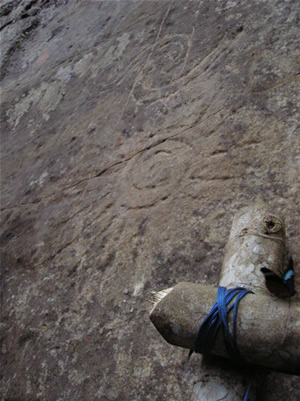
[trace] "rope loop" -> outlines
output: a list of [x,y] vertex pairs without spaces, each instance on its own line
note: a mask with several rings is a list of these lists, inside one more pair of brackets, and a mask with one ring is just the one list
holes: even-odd
[[[230,357],[235,360],[241,362],[243,361],[238,350],[236,340],[236,324],[238,308],[239,303],[244,296],[253,292],[242,287],[238,287],[228,290],[224,287],[218,287],[217,300],[209,313],[202,323],[197,334],[195,346],[195,352],[205,355],[209,354],[214,344],[218,332],[221,327],[222,330],[223,338],[226,349]],[[232,331],[230,332],[228,321],[228,314],[233,308]],[[235,298],[234,303],[230,302]]]
[[[218,287],[217,298],[215,303],[207,316],[203,321],[198,331],[195,344],[195,352],[205,355],[210,354],[212,348],[219,330],[222,330],[224,344],[228,354],[231,358],[240,363],[245,363],[242,358],[237,347],[236,336],[236,323],[239,303],[244,296],[250,293],[255,294],[251,291],[242,287],[238,287],[230,289],[226,289],[226,287]],[[228,313],[233,309],[232,329],[230,330],[228,322]],[[247,400],[250,389],[250,383],[245,394],[244,401]]]

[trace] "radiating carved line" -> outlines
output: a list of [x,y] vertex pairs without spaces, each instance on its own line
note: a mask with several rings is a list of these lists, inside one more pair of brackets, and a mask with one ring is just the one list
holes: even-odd
[[118,126],[122,120],[125,111],[128,105],[130,98],[131,98],[138,81],[141,77],[143,72],[147,66],[153,54],[156,45],[159,39],[163,25],[170,11],[173,0],[171,0],[171,1],[163,18],[158,31],[156,38],[144,65],[142,66],[135,79],[129,94],[125,103],[125,105],[122,111],[119,119],[117,125]]
[[264,87],[260,88],[252,88],[251,91],[253,93],[260,93],[274,89],[290,83],[299,81],[300,79],[300,72],[297,72],[296,74],[280,79],[273,83],[268,85],[261,85]]

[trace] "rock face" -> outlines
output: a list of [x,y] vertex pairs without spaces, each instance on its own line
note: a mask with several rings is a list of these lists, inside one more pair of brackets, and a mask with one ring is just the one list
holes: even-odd
[[[162,340],[148,318],[151,293],[185,280],[217,285],[233,214],[242,206],[261,197],[284,215],[287,223],[288,246],[299,273],[299,142],[297,98],[299,94],[298,1],[264,0],[242,1],[84,1],[4,0],[0,7],[0,21],[2,29],[1,102],[2,115],[1,136],[2,161],[1,182],[2,227],[1,232],[2,313],[1,334],[1,384],[3,400],[71,400],[94,401],[189,400],[199,372],[198,356],[187,362],[187,351],[170,346]],[[300,396],[300,378],[271,373],[266,387],[265,400],[297,400]]]

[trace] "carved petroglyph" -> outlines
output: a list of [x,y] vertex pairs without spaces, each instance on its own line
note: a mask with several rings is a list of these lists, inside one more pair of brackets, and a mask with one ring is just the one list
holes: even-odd
[[[172,139],[164,142],[159,145],[148,150],[133,158],[126,169],[124,186],[126,186],[123,202],[127,207],[132,208],[151,206],[155,205],[159,201],[165,201],[170,195],[172,198],[177,195],[173,191],[174,186],[178,188],[185,174],[188,165],[186,158],[188,154],[192,157],[194,153],[192,148],[183,142]],[[174,169],[175,165],[180,167],[179,171]]]
[[[277,210],[283,210],[286,217],[290,251],[298,256],[299,232],[297,226],[299,186],[298,140],[297,37],[297,1],[264,0],[214,2],[173,0],[121,1],[1,0],[0,11],[2,63],[1,98],[1,289],[4,298],[1,341],[5,366],[2,389],[4,399],[75,399],[87,401],[107,399],[156,400],[162,393],[167,400],[190,400],[193,385],[199,378],[199,362],[196,358],[186,367],[186,352],[170,350],[145,323],[151,291],[173,286],[180,280],[215,285],[218,281],[231,214],[260,195]],[[278,399],[291,401],[290,390],[298,387],[295,379],[275,374],[269,386],[267,401]],[[238,239],[251,245],[257,262],[263,255],[259,236],[246,235]],[[256,272],[256,263],[244,267],[250,273]],[[299,260],[295,256],[295,270],[299,269]],[[260,234],[276,237],[280,232],[268,234]],[[270,268],[276,261],[267,259]]]

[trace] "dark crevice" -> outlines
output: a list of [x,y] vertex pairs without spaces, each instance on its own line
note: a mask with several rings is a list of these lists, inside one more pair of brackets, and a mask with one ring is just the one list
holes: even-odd
[[0,7],[0,17],[6,16],[9,15],[15,6],[15,5],[20,1],[16,0],[9,3]]
[[4,59],[2,68],[0,74],[0,81],[4,78],[8,71],[10,60],[15,51],[19,49],[23,41],[28,38],[35,29],[39,26],[40,22],[36,17],[35,19],[33,19],[30,25],[23,30],[15,41],[9,49],[6,54],[3,58]]

